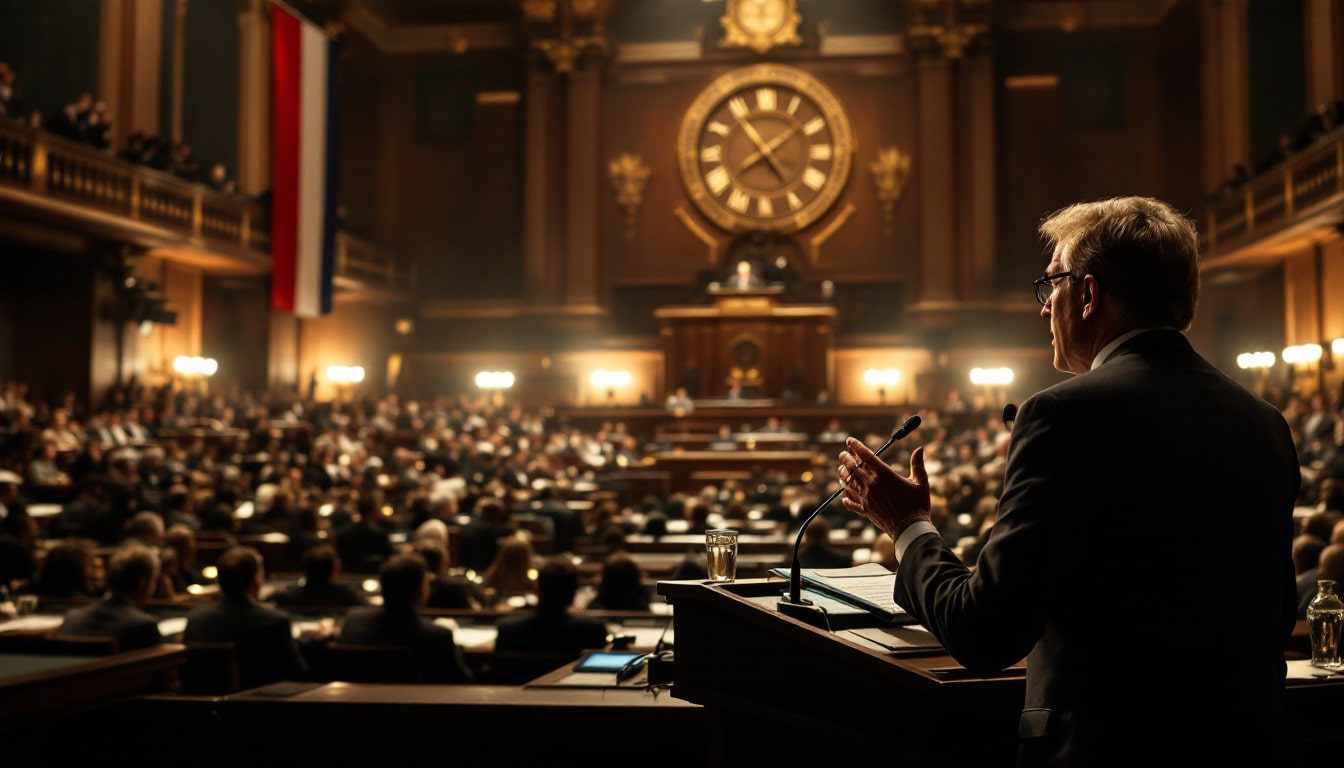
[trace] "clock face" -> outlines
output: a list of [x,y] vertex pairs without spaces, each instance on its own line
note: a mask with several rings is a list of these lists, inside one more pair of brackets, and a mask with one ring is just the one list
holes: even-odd
[[734,70],[720,77],[695,99],[683,121],[678,143],[680,169],[689,195],[704,215],[729,230],[787,232],[802,229],[818,219],[835,203],[847,180],[855,147],[847,118],[838,100],[824,85],[803,70],[774,64],[764,64]]

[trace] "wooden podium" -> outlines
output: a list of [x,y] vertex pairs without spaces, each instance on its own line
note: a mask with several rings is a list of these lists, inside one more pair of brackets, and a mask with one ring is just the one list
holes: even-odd
[[834,634],[780,614],[775,607],[788,582],[777,579],[747,579],[726,583],[663,581],[657,591],[674,604],[675,662],[673,696],[704,706],[711,726],[711,752],[723,755],[723,765],[788,765],[849,763],[924,766],[1014,766],[1017,722],[1024,694],[1023,670],[1017,667],[991,679],[970,677],[943,652],[916,651],[907,656],[895,655],[842,629]]
[[666,379],[664,383],[668,392],[684,386],[693,399],[723,396],[732,380],[740,383],[747,397],[795,399],[813,403],[820,391],[829,389],[829,362],[836,311],[832,305],[780,303],[782,288],[767,288],[713,291],[713,304],[662,307],[655,311],[663,341]]
[[[826,631],[779,613],[775,606],[788,585],[783,579],[742,579],[734,582],[662,581],[657,590],[674,605],[674,697],[704,706],[708,724],[709,749],[722,766],[829,764],[1009,768],[1015,765],[1017,724],[1024,697],[1024,668],[1014,666],[990,678],[974,677],[942,651],[888,651],[846,630]],[[1344,730],[1338,726],[1338,713],[1344,710],[1344,675],[1313,671],[1301,661],[1290,661],[1285,700],[1295,742],[1282,764],[1290,765],[1337,759],[1344,750]],[[1190,660],[1172,658],[1172,675]],[[1162,764],[1160,746],[1155,746],[1154,765]]]

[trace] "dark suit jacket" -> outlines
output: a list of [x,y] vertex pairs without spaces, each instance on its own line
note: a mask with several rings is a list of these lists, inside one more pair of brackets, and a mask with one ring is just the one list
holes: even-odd
[[1286,669],[1283,652],[1295,620],[1295,584],[1290,553],[1299,471],[1289,430],[1279,411],[1201,359],[1180,332],[1156,331],[1127,340],[1100,368],[1050,387],[1022,403],[1015,423],[998,517],[972,572],[964,568],[938,535],[922,535],[908,548],[898,569],[895,598],[935,634],[962,665],[985,674],[1027,659],[1026,701],[1019,728],[1021,765],[1143,765],[1160,756],[1164,764],[1275,764],[1285,753],[1281,695]]
[[360,606],[367,605],[369,601],[351,586],[341,582],[293,584],[274,594],[272,598],[278,607],[285,609],[299,606],[310,607]]
[[581,616],[567,613],[533,611],[525,614],[501,618],[497,623],[497,634],[494,647],[496,651],[509,652],[572,654],[576,658],[585,650],[603,648],[607,643],[607,628],[605,622],[595,617]]
[[466,664],[460,647],[456,645],[453,630],[435,624],[429,619],[413,611],[400,611],[371,606],[351,609],[344,618],[337,642],[344,644],[409,646],[414,649],[425,683],[472,683],[475,677]]
[[243,689],[283,680],[304,680],[309,676],[309,668],[292,633],[291,617],[287,613],[269,607],[249,596],[235,597],[222,594],[215,600],[189,610],[183,637],[184,642],[232,642],[237,644],[240,678]]
[[97,602],[71,609],[65,615],[57,631],[57,635],[84,637],[115,637],[118,641],[118,651],[128,651],[152,646],[163,642],[157,618],[139,608],[129,600],[109,593]]

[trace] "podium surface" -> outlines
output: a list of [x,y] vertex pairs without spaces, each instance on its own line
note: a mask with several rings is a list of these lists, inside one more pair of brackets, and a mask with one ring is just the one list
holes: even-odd
[[[675,638],[674,696],[703,706],[710,725],[711,753],[721,755],[723,764],[808,764],[812,760],[879,760],[892,765],[1012,768],[1016,760],[1016,734],[1025,691],[1025,667],[1019,664],[989,677],[973,676],[942,649],[889,650],[845,628],[828,631],[778,612],[776,603],[789,586],[787,580],[772,578],[728,582],[662,581],[657,590],[673,604]],[[1285,755],[1285,765],[1344,752],[1344,730],[1331,722],[1344,707],[1344,675],[1297,675],[1291,662],[1285,697],[1294,738],[1293,755]],[[1179,674],[1182,660],[1173,658],[1173,674]]]

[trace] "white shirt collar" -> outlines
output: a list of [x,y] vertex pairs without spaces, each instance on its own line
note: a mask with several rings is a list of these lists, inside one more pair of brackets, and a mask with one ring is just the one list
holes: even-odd
[[1124,342],[1136,336],[1146,332],[1159,329],[1154,327],[1147,327],[1145,328],[1139,328],[1128,331],[1116,337],[1100,349],[1091,363],[1090,370],[1094,370],[1101,366],[1118,347]]

